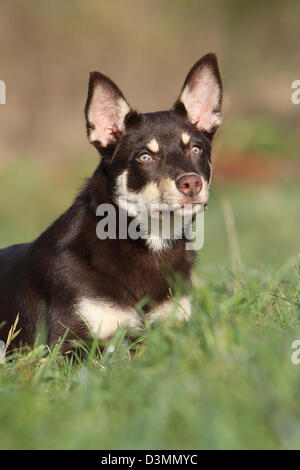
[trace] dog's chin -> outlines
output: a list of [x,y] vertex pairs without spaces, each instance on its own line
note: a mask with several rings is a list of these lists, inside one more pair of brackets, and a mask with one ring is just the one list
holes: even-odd
[[150,217],[157,218],[163,218],[164,216],[168,216],[172,215],[182,217],[191,217],[206,210],[207,203],[195,202],[189,203],[172,205],[164,204],[157,205],[149,208],[149,213]]
[[162,201],[162,202],[154,204],[141,204],[136,201],[131,201],[124,197],[118,199],[117,204],[120,208],[126,211],[129,216],[134,217],[139,217],[143,214],[151,218],[160,218],[173,216],[182,217],[191,217],[206,210],[207,206],[207,201],[203,202],[197,201],[183,202],[179,202],[171,204]]

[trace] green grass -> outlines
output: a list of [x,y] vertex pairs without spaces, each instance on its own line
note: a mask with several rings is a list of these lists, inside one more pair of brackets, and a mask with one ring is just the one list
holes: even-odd
[[282,159],[283,156],[293,159],[298,158],[299,140],[298,132],[285,125],[280,121],[273,120],[268,117],[253,117],[232,119],[223,126],[222,133],[222,138],[224,145],[238,152],[255,154],[260,155],[274,159]]
[[[167,323],[143,332],[144,342],[135,346],[137,351],[134,355],[123,341],[124,332],[120,330],[110,343],[116,347],[113,352],[105,351],[101,356],[90,346],[88,358],[75,364],[60,356],[58,349],[45,356],[45,347],[39,346],[31,353],[7,358],[6,364],[0,365],[0,448],[21,449],[172,448],[300,448],[300,412],[298,401],[300,390],[300,367],[291,363],[292,341],[300,339],[299,244],[299,186],[229,187],[215,185],[214,195],[205,219],[205,244],[194,273],[193,314],[190,322],[182,327]],[[1,200],[6,202],[0,207],[1,230],[0,245],[31,239],[65,208],[75,192],[76,181],[80,182],[81,169],[67,176],[67,184],[60,171],[46,172],[23,164],[16,177],[14,170],[6,169],[6,176],[1,183]]]

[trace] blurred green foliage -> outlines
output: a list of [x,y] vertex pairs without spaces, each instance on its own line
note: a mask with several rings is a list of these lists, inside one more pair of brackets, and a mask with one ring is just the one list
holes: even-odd
[[[124,332],[120,331],[111,341],[116,350],[97,355],[97,348],[86,346],[88,358],[75,364],[60,356],[57,350],[45,357],[45,348],[41,346],[28,354],[19,354],[0,366],[0,422],[0,448],[19,449],[60,449],[211,448],[299,448],[300,420],[298,401],[300,386],[298,367],[291,362],[292,342],[300,336],[299,322],[300,308],[298,252],[299,248],[299,185],[270,185],[257,187],[220,184],[215,187],[205,220],[205,241],[193,279],[194,287],[192,292],[193,312],[191,321],[181,328],[167,323],[143,333],[144,344],[133,353],[130,346],[122,341]],[[50,174],[38,166],[23,164],[6,170],[8,184],[1,184],[1,198],[0,217],[2,221],[0,235],[1,246],[32,239],[67,207],[74,194],[74,186],[91,171],[92,163],[79,160],[70,166],[67,180],[56,165]],[[231,212],[234,224],[227,222]]]
[[242,153],[250,153],[265,157],[274,157],[286,161],[289,159],[299,159],[299,154],[300,142],[298,134],[285,124],[269,119],[257,116],[242,117],[238,119],[232,119],[225,123],[222,131],[222,141],[224,148],[236,150]]

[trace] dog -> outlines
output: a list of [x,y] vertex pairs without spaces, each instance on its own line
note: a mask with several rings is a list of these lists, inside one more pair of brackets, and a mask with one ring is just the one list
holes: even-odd
[[[167,240],[160,232],[154,237],[149,227],[145,237],[114,236],[98,237],[99,221],[104,220],[104,212],[99,219],[99,207],[112,207],[117,218],[112,223],[113,229],[118,228],[120,215],[127,216],[126,228],[135,223],[136,230],[142,225],[139,206],[147,207],[147,221],[161,221],[172,211],[174,220],[182,220],[185,207],[189,207],[189,224],[207,206],[212,173],[211,154],[212,139],[222,120],[222,84],[216,56],[211,53],[202,57],[188,73],[178,98],[170,110],[142,114],[131,108],[118,87],[106,76],[98,72],[91,72],[85,111],[88,141],[101,153],[100,163],[69,209],[32,243],[14,245],[0,251],[0,339],[5,341],[10,327],[18,314],[20,332],[11,345],[15,347],[34,345],[38,327],[42,323],[47,327],[47,345],[52,345],[68,331],[62,350],[67,351],[75,338],[87,339],[93,336],[104,342],[111,337],[119,327],[125,327],[130,332],[171,315],[181,321],[189,317],[191,308],[188,296],[192,270],[196,257],[195,251],[186,249],[186,236],[182,233],[184,224],[178,229],[177,224]],[[182,291],[175,310],[172,295],[180,283]],[[143,302],[142,312],[136,307]]]

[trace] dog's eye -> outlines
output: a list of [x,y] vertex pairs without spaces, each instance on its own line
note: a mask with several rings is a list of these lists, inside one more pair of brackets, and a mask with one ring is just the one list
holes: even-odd
[[201,155],[203,151],[202,148],[196,145],[194,145],[191,150],[192,155],[195,156],[199,156]]
[[141,162],[142,163],[147,163],[153,160],[152,156],[148,154],[143,154],[138,157],[137,156],[137,161]]

